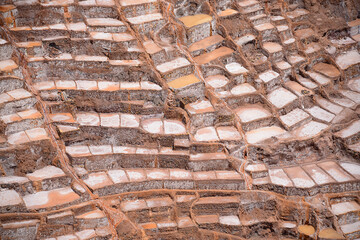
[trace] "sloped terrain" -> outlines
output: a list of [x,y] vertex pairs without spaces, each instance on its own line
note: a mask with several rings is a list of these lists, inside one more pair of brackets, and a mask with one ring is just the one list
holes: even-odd
[[332,1],[292,0],[206,0],[1,0],[0,12],[0,239],[315,239],[360,239],[360,5],[356,0]]

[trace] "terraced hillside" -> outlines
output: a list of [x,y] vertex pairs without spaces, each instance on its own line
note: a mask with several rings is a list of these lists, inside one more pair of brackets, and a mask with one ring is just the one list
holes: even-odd
[[0,240],[148,239],[238,240],[247,239],[360,239],[360,3],[356,0],[313,1],[309,0],[0,0]]

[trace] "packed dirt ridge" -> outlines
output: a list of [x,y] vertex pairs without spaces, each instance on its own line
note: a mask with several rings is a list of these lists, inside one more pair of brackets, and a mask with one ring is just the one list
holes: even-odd
[[1,0],[0,5],[0,240],[80,240],[84,239],[159,240],[189,239],[193,240],[288,239],[360,239],[360,2],[356,0]]

